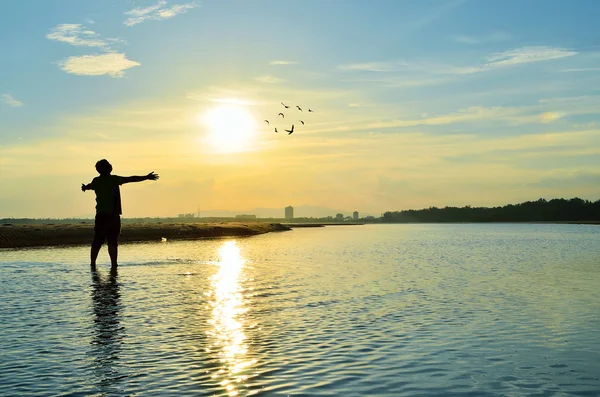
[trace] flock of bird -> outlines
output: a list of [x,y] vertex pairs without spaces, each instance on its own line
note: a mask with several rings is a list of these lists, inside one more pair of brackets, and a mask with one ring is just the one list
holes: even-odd
[[[292,124],[290,129],[285,129],[285,132],[288,132],[288,136],[294,132],[294,124]],[[280,112],[277,117],[281,116],[282,119],[285,119],[285,114],[282,112]],[[291,107],[281,102],[281,104],[285,109],[289,109]],[[298,111],[303,112],[303,110],[300,106],[296,105],[296,107]],[[298,120],[303,126],[306,123],[302,120]],[[269,125],[271,125],[270,124],[269,120],[265,119],[264,121]],[[313,110],[309,108],[308,111],[310,113],[314,113],[314,111]],[[277,127],[274,127],[274,132],[278,133],[278,131]]]

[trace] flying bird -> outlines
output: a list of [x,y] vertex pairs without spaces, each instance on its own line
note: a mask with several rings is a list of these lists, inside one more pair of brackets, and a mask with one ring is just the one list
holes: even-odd
[[292,125],[291,130],[287,130],[287,129],[284,131],[288,132],[288,135],[292,134],[294,131],[294,125]]
[[278,133],[278,131],[276,127],[275,127],[274,131],[277,133]]
[[306,124],[303,122],[305,121],[299,120],[302,124],[302,125]]
[[313,112],[313,110],[309,108],[308,111],[309,112]]
[[284,118],[284,114],[280,112],[278,115],[282,116],[282,118]]
[[299,111],[303,111],[302,110],[300,106],[296,106]]
[[269,121],[268,120],[263,120],[268,124],[269,126]]
[[290,107],[286,105],[285,105],[282,101],[281,103],[286,109]]

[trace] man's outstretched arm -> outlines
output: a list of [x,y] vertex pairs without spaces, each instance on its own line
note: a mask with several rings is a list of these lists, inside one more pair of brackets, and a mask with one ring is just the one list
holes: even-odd
[[122,183],[124,184],[126,183],[139,182],[147,180],[155,180],[159,179],[159,175],[158,175],[153,172],[150,173],[144,176],[136,176],[122,177]]
[[86,190],[90,190],[92,189],[91,184],[91,183],[87,185],[82,183],[81,188],[81,189],[84,193]]

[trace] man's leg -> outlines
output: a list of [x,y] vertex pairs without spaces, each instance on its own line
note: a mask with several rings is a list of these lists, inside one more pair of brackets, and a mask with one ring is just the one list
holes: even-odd
[[111,261],[112,268],[116,268],[118,264],[118,239],[120,234],[121,226],[120,217],[117,213],[112,219],[110,228],[107,234],[108,251]]
[[118,264],[118,245],[115,243],[109,243],[108,246],[108,250],[111,261],[111,267],[116,268]]
[[94,237],[91,248],[90,257],[90,263],[93,270],[96,266],[96,262],[100,249],[106,238],[106,222],[104,218],[97,213],[95,218],[94,233]]
[[94,268],[96,267],[96,262],[101,246],[102,245],[98,245],[96,246],[93,242],[91,249],[90,255],[91,267]]

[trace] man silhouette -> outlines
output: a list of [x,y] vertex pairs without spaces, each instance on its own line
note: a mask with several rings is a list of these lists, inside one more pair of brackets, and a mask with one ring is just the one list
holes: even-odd
[[87,190],[94,190],[96,194],[96,211],[94,231],[94,239],[92,243],[90,256],[92,269],[96,267],[96,260],[100,249],[105,240],[107,242],[109,255],[111,260],[111,264],[113,268],[117,268],[118,246],[118,239],[121,228],[121,221],[120,216],[122,213],[120,191],[119,186],[126,183],[137,182],[148,180],[156,180],[160,177],[153,172],[143,176],[133,176],[125,177],[114,175],[110,175],[113,169],[111,164],[105,158],[96,163],[95,168],[100,175],[92,180],[88,185],[82,184],[81,188],[84,193]]

